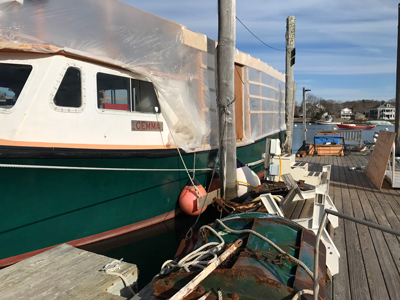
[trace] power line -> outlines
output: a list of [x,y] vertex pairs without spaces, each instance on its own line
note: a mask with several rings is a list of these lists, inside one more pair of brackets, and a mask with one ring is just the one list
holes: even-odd
[[238,68],[237,70],[237,65],[235,65],[235,68],[240,79],[244,86],[244,82],[240,74]]
[[247,27],[246,26],[236,15],[236,18],[243,26],[245,28],[257,39],[266,46],[272,49],[279,51],[285,51],[287,50],[278,49],[271,46],[267,44],[259,38]]

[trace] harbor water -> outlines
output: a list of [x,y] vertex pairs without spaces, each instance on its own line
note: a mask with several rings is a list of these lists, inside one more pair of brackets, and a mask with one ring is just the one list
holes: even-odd
[[[314,136],[317,132],[321,132],[325,130],[340,130],[336,125],[328,125],[310,124],[306,124],[306,144],[313,144]],[[294,123],[293,134],[292,152],[294,153],[302,146],[303,142],[303,123]],[[375,132],[383,131],[387,131],[394,132],[395,126],[379,125],[373,129],[363,130],[362,135],[362,141],[369,141],[373,140]]]

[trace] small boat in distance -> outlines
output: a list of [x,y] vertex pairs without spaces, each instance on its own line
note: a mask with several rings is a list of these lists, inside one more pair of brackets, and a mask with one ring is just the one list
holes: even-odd
[[382,120],[372,120],[370,121],[366,121],[366,124],[369,125],[380,125],[393,126],[394,124],[388,121]]
[[321,121],[317,121],[317,124],[322,125],[336,125],[341,124],[341,122],[337,122]]
[[340,122],[334,122],[333,120],[333,116],[331,115],[326,115],[325,117],[325,121],[317,121],[317,124],[322,125],[332,125],[343,124]]
[[376,127],[377,125],[358,124],[357,124],[338,124],[337,126],[341,129],[372,129]]

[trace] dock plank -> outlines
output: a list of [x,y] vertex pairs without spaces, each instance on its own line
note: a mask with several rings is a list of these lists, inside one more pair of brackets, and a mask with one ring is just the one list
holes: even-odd
[[[0,299],[116,299],[126,299],[125,292],[126,288],[120,277],[118,276],[98,271],[103,267],[114,259],[75,248],[69,245],[64,244],[6,268],[0,271]],[[125,276],[131,284],[136,283],[137,279],[137,269],[135,265],[122,262],[118,272]]]
[[[350,286],[350,290],[352,299],[371,299],[368,286],[367,284],[366,286],[367,278],[364,262],[361,253],[361,247],[356,226],[354,223],[344,219],[346,246],[348,261],[348,267]],[[343,158],[338,160],[340,168],[339,167],[339,172],[342,182],[341,181],[343,205],[343,212],[348,215],[354,216],[352,201],[350,190],[354,189],[354,186],[346,181],[345,170],[348,166],[347,156]]]
[[[400,239],[392,235],[375,230],[343,219],[339,219],[339,227],[335,229],[334,240],[341,256],[339,262],[339,274],[334,276],[332,282],[326,284],[326,300],[347,300],[385,299],[396,300],[400,299]],[[296,161],[309,163],[309,171],[321,171],[322,165],[332,165],[330,188],[330,194],[339,212],[377,223],[389,227],[400,230],[400,190],[383,187],[380,192],[362,171],[350,171],[348,167],[367,166],[369,156],[357,155],[350,154],[349,156],[307,156],[303,158],[297,158]],[[152,294],[152,287],[150,284],[146,289],[142,290],[134,299],[156,299]],[[299,212],[300,207],[295,207],[293,211]]]
[[[349,276],[348,272],[346,247],[345,232],[345,227],[343,219],[339,219],[339,227],[335,229],[335,233],[334,240],[335,244],[339,250],[340,254],[339,265],[339,273],[333,278],[332,285],[332,299],[351,299],[350,287],[349,282]],[[339,212],[343,212],[343,207],[342,188],[340,182],[339,166],[338,161],[339,157],[332,157],[331,161],[332,169],[331,179],[330,190],[333,196],[333,200],[335,205]]]
[[[371,234],[375,247],[381,270],[385,279],[386,286],[391,299],[400,299],[400,275],[399,271],[400,257],[400,246],[396,237],[392,235],[383,233],[374,229],[370,229]],[[368,221],[374,222],[390,228],[391,226],[388,220],[388,216],[393,214],[393,211],[387,205],[387,200],[385,193],[381,190],[377,190],[370,181],[365,178],[365,174],[362,172],[355,172],[354,180],[359,188],[358,192],[362,203],[362,208]],[[399,230],[398,226],[393,228]]]
[[[400,281],[400,238],[392,235],[368,228],[362,225],[356,225],[352,222],[339,219],[339,227],[335,229],[334,241],[341,254],[339,265],[340,273],[333,277],[331,296],[327,295],[327,299],[350,299],[354,300],[363,299],[400,299],[399,291]],[[338,211],[385,226],[400,230],[400,191],[384,185],[380,192],[363,171],[350,171],[348,167],[359,166],[367,166],[369,155],[356,154],[343,157],[312,157],[300,158],[296,160],[310,163],[310,170],[318,170],[322,165],[331,164],[332,169],[330,193]]]
[[[386,258],[380,256],[384,253],[387,254],[386,247],[378,247],[381,251],[376,252],[374,247],[373,241],[378,244],[385,243],[382,234],[363,225],[357,224],[358,237],[359,237],[364,264],[370,292],[372,300],[373,299],[389,300],[388,290],[386,289],[383,271],[380,264],[385,264]],[[365,219],[369,221],[376,222],[373,211],[371,211],[367,196],[364,188],[361,188],[358,178],[358,172],[351,171],[347,168],[344,169],[346,178],[352,185],[354,188],[350,190],[350,195],[352,198],[354,217],[361,219]],[[349,166],[354,166],[355,160],[351,160],[348,156]],[[369,195],[370,198],[373,195]]]

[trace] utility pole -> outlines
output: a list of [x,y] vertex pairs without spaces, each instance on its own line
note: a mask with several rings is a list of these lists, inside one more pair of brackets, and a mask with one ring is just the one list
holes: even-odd
[[222,186],[222,195],[227,201],[237,197],[237,184],[236,143],[234,99],[235,99],[234,90],[234,69],[235,47],[236,18],[236,0],[218,0],[219,27],[218,32],[217,61],[217,98],[219,118],[220,154],[220,174]]
[[305,95],[307,91],[312,91],[308,89],[305,89],[305,87],[303,87],[303,143],[302,150],[306,150],[306,99]]
[[293,111],[294,107],[293,94],[294,87],[293,70],[293,66],[295,62],[295,16],[288,16],[286,22],[287,20],[286,35],[286,88],[285,92],[286,120],[286,136],[287,152],[291,154],[292,152],[293,128]]
[[395,130],[396,134],[395,141],[395,156],[400,156],[400,135],[399,137],[400,131],[400,4],[399,2],[398,9],[398,30],[397,51],[397,60],[396,81],[396,98],[395,109],[396,107],[395,114]]

